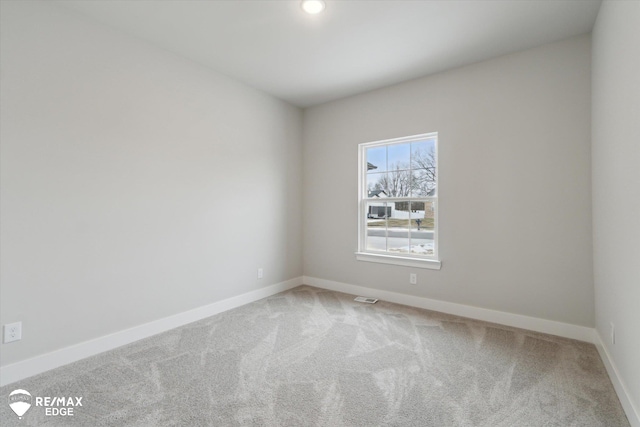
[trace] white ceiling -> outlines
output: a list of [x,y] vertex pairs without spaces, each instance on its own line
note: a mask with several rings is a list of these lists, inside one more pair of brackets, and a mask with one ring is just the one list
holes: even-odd
[[327,0],[326,11],[318,15],[308,15],[301,10],[299,0],[140,0],[134,1],[88,0],[64,0],[57,3],[99,21],[146,40],[301,107],[313,105],[576,35],[589,32],[594,24],[601,0],[412,0]]

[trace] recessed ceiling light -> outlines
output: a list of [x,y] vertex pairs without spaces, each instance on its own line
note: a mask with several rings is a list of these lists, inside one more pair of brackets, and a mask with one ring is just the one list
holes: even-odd
[[325,2],[322,0],[303,0],[301,6],[304,11],[310,14],[317,14],[321,12],[325,9]]

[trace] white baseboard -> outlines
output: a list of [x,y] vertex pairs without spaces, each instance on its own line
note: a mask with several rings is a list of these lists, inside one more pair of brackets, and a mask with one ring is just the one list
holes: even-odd
[[381,290],[338,282],[313,277],[303,276],[304,284],[335,291],[377,298],[386,301],[455,315],[504,325],[588,342],[593,343],[593,329],[587,327],[505,312],[455,303],[414,296],[395,292]]
[[626,387],[625,383],[619,373],[616,365],[610,355],[598,331],[594,328],[594,343],[604,363],[605,367],[612,382],[627,417],[632,427],[640,427],[640,410],[634,404]]
[[8,365],[0,368],[0,386],[7,385],[46,371],[146,338],[211,316],[261,299],[293,288],[302,284],[302,276],[262,288],[191,310],[174,315],[101,337]]

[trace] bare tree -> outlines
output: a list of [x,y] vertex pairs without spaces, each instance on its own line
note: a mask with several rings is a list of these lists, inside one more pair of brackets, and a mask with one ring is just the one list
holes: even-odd
[[417,192],[422,195],[426,195],[435,188],[436,184],[436,172],[437,174],[436,163],[435,148],[432,148],[428,150],[419,150],[412,156],[412,169],[414,174],[413,179],[413,186],[414,192]]
[[383,190],[388,197],[398,197],[425,196],[435,188],[436,184],[436,165],[435,148],[427,150],[418,150],[413,154],[411,167],[406,163],[398,162],[390,168],[387,173],[380,174],[379,178],[373,185],[369,185],[368,191],[378,191]]
[[373,190],[384,190],[388,197],[406,197],[410,196],[411,190],[411,177],[410,172],[408,169],[408,165],[400,163],[396,163],[392,170],[388,171],[388,173],[381,175],[380,179],[375,184]]

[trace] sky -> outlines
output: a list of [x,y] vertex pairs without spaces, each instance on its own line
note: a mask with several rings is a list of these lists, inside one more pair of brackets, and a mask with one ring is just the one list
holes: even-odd
[[377,166],[377,169],[370,170],[368,173],[378,173],[393,169],[397,163],[404,164],[408,170],[412,155],[419,151],[427,152],[435,147],[435,139],[429,139],[427,140],[414,142],[367,148],[366,153],[367,162]]

